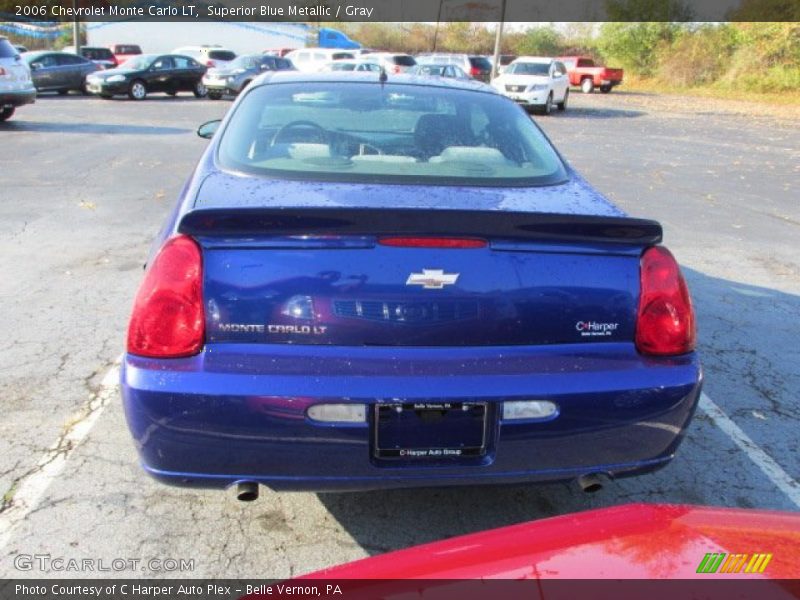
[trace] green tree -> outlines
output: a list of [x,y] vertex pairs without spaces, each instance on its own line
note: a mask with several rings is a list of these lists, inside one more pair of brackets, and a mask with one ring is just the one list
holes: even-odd
[[662,48],[668,46],[673,40],[682,26],[672,22],[612,22],[602,24],[598,41],[599,48],[608,61],[615,62],[634,74],[647,77],[652,76],[655,71],[658,61],[657,52]]
[[563,47],[563,40],[561,35],[551,26],[542,26],[527,29],[516,41],[515,52],[520,55],[527,55],[550,56],[559,55]]

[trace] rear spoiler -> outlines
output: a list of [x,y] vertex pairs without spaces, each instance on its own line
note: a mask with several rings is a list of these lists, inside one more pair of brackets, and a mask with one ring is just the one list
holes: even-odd
[[658,221],[621,217],[499,211],[381,208],[325,207],[293,208],[264,208],[198,209],[185,214],[179,223],[178,232],[189,235],[217,237],[319,235],[391,235],[471,236],[492,239],[515,239],[574,242],[595,242],[646,245],[658,244],[662,239],[662,228]]

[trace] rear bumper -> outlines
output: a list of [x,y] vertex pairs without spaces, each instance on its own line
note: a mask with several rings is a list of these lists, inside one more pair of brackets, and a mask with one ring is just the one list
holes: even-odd
[[[617,477],[648,472],[666,464],[673,456],[696,407],[701,385],[701,371],[696,354],[657,360],[640,357],[629,343],[572,346],[459,348],[406,348],[213,345],[194,358],[162,360],[125,356],[122,373],[122,390],[126,416],[145,470],[162,481],[177,485],[224,488],[242,480],[255,481],[276,489],[321,491],[566,480],[595,471]],[[335,425],[314,423],[305,416],[308,405],[324,401],[365,403],[390,402],[398,400],[450,401],[479,400],[489,403],[487,454],[481,458],[440,460],[436,463],[375,460],[371,409],[364,424]],[[542,422],[517,422],[501,420],[504,399],[548,399],[559,405],[558,417]]]
[[210,78],[205,75],[202,79],[202,83],[205,85],[208,90],[212,91],[216,91],[225,92],[227,88],[228,84],[228,78],[223,79],[215,78]]
[[4,91],[0,91],[0,108],[15,107],[33,103],[35,102],[37,93],[35,88],[31,87],[31,88],[24,90]]

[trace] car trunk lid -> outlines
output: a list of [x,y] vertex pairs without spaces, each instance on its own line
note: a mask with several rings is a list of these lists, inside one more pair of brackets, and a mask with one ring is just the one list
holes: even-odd
[[[182,217],[178,231],[196,237],[203,249],[207,339],[209,343],[276,343],[392,346],[519,345],[629,341],[633,339],[639,286],[639,258],[643,247],[660,242],[661,228],[656,222],[624,217],[495,210],[305,206],[270,208],[253,206],[198,208]],[[451,239],[486,242],[465,247],[429,247],[408,243],[408,238],[428,240]]]

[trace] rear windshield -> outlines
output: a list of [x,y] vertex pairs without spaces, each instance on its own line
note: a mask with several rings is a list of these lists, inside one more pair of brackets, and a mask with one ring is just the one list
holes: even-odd
[[107,48],[89,48],[85,47],[81,49],[81,54],[82,56],[91,60],[112,60],[114,57],[113,53]]
[[417,64],[415,60],[412,56],[406,55],[400,55],[392,57],[392,62],[396,65],[409,67],[414,66]]
[[208,57],[213,60],[227,61],[231,61],[236,58],[236,54],[232,51],[220,50],[212,50],[208,52]]
[[0,58],[11,58],[18,55],[19,53],[5,38],[0,41]]
[[477,68],[481,70],[491,70],[491,64],[485,57],[479,56],[473,56],[469,58],[469,62],[473,68]]
[[510,65],[505,73],[521,75],[548,75],[550,66],[548,63],[519,62]]
[[331,60],[354,59],[354,55],[350,53],[333,53],[331,57]]
[[115,47],[117,54],[141,54],[142,52],[138,45],[119,45]]
[[546,139],[525,113],[514,103],[494,93],[451,89],[427,85],[325,82],[273,83],[255,88],[240,101],[219,139],[218,160],[226,168],[267,176],[314,180],[457,185],[545,185],[563,181],[566,177],[564,166]]

